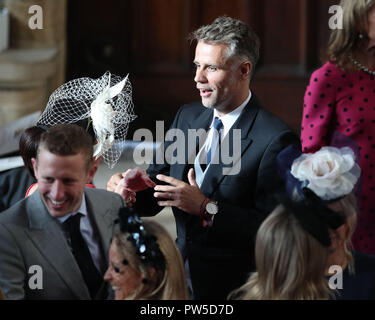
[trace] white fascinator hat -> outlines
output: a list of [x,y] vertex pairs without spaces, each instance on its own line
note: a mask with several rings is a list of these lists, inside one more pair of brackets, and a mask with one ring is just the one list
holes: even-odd
[[131,84],[127,76],[124,78],[114,75],[107,71],[102,77],[95,79],[86,77],[72,80],[64,84],[54,91],[50,97],[46,107],[44,111],[41,115],[37,123],[38,126],[50,127],[57,124],[70,123],[85,123],[86,131],[93,130],[95,143],[93,156],[97,158],[101,156],[106,164],[111,168],[115,165],[121,155],[129,125],[136,117],[133,111],[132,92]]

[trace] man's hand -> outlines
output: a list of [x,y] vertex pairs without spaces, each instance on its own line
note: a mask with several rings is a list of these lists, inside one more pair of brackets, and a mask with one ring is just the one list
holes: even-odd
[[160,199],[169,199],[164,201],[158,201],[158,206],[172,206],[176,207],[185,212],[196,215],[200,215],[201,206],[206,197],[200,190],[195,180],[194,173],[194,169],[190,169],[188,173],[188,178],[189,184],[175,178],[159,174],[155,177],[159,180],[167,183],[171,185],[156,185],[154,188],[155,191],[154,196]]
[[135,169],[130,169],[126,171],[123,175],[124,179],[119,183],[123,185],[123,187],[124,187],[134,192],[142,191],[147,189],[148,188],[152,188],[156,186],[156,184],[150,179],[145,170],[143,170],[139,168],[133,168]]
[[[107,185],[107,191],[115,192],[116,189],[119,183],[123,177],[124,176],[120,173],[119,173],[112,175],[110,179],[108,180]],[[126,173],[127,172],[123,173],[126,174]]]
[[133,169],[129,169],[125,172],[121,174],[116,174],[111,177],[107,184],[107,190],[120,194],[126,203],[130,207],[135,203],[136,199],[136,192],[144,190],[151,187],[151,188],[155,186],[155,183],[150,179],[145,171],[139,168],[135,168]]

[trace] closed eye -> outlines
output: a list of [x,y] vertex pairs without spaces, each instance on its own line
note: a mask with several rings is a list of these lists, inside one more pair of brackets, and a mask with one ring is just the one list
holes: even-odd
[[111,265],[115,273],[122,274],[123,273],[120,268],[121,267],[119,267],[113,263],[111,263]]
[[63,179],[63,183],[66,185],[71,185],[75,183],[77,181],[74,179]]

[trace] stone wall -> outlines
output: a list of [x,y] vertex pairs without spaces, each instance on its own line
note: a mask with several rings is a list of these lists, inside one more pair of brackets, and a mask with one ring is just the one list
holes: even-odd
[[[44,108],[52,91],[65,82],[66,52],[66,12],[67,0],[4,0],[5,6],[10,10],[10,45],[7,51],[0,53],[0,125],[14,120],[22,116]],[[43,19],[43,29],[31,29],[28,22],[34,13],[29,13],[29,8],[34,5],[42,7]]]

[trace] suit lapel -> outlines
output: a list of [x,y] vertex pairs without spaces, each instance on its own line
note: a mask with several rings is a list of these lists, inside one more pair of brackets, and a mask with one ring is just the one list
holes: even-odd
[[[241,160],[242,157],[253,141],[250,135],[251,129],[256,118],[259,108],[259,104],[257,99],[254,95],[247,105],[222,142],[222,147],[227,146],[229,151],[229,155],[233,156],[233,163],[224,165],[222,161],[217,164],[211,164],[207,170],[207,171],[201,186],[201,191],[210,198],[222,181],[225,176],[230,173],[230,167],[235,168],[237,162]],[[241,136],[241,148],[239,153],[237,153],[233,145],[234,129],[240,130]],[[222,170],[226,168],[229,172],[229,173]]]
[[85,285],[81,285],[84,283],[80,270],[70,249],[58,221],[51,217],[40,197],[38,191],[30,197],[30,207],[28,208],[29,228],[26,232],[30,239],[39,250],[44,257],[56,271],[60,276],[63,281],[79,299],[90,299],[89,293]]
[[189,142],[189,134],[188,130],[192,130],[196,132],[201,138],[202,143],[204,143],[210,125],[212,121],[213,113],[213,109],[204,108],[201,114],[195,119],[190,122],[186,131],[184,132],[185,136],[185,154],[187,157],[185,163],[186,164],[175,166],[173,176],[178,179],[183,181],[187,181],[187,173],[189,169],[193,166],[195,158],[199,151],[199,140],[198,136],[194,141]]
[[[105,261],[108,267],[108,256],[111,238],[112,238],[112,234],[114,221],[118,213],[108,208],[108,203],[99,200],[94,197],[90,196],[89,192],[85,193],[87,208],[90,212],[94,218],[96,226],[98,230]],[[95,210],[92,209],[95,208]]]

